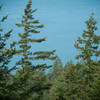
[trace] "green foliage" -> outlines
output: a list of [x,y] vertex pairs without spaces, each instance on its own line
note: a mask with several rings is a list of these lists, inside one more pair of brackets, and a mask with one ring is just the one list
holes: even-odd
[[51,71],[50,69],[49,79],[51,79],[51,81],[57,78],[59,74],[59,73],[63,71],[63,66],[61,61],[59,57],[57,57],[53,64]]
[[65,99],[66,85],[65,80],[63,72],[60,72],[56,77],[58,78],[54,78],[56,79],[52,80],[53,82],[52,86],[50,90],[50,100],[67,100]]
[[89,66],[96,62],[94,59],[100,56],[99,43],[100,45],[100,36],[96,35],[95,32],[97,29],[96,25],[97,21],[94,19],[94,15],[92,12],[92,14],[89,19],[90,20],[85,21],[87,28],[87,29],[83,31],[82,36],[83,37],[78,37],[77,41],[76,41],[74,46],[76,46],[74,47],[80,51],[80,54],[76,56],[76,59],[81,59],[89,65]]
[[[75,43],[75,46],[81,53],[75,57],[78,59],[81,58],[81,61],[74,65],[72,61],[67,62],[67,63],[63,68],[63,66],[59,57],[55,56],[54,51],[55,53],[55,50],[49,51],[40,51],[32,52],[32,49],[33,43],[40,43],[46,40],[46,38],[45,37],[36,39],[32,37],[34,34],[38,34],[40,33],[40,29],[44,27],[45,26],[40,24],[39,20],[35,20],[34,15],[33,15],[37,10],[38,9],[33,10],[31,9],[32,1],[33,0],[29,0],[29,1],[24,10],[24,16],[22,16],[22,19],[20,24],[16,24],[18,27],[24,29],[24,33],[17,33],[21,40],[17,41],[13,41],[13,43],[11,43],[9,48],[6,48],[7,44],[7,40],[10,38],[12,30],[11,30],[6,33],[4,33],[2,28],[0,27],[0,100],[99,100],[100,98],[100,60],[95,60],[95,58],[100,56],[99,43],[100,45],[100,36],[93,33],[97,30],[96,23],[97,23],[92,14],[89,19],[85,22],[87,26],[87,30],[83,31],[82,37],[79,37]],[[21,59],[20,58],[18,62],[17,61],[14,67],[9,67],[9,64],[13,55],[19,55]],[[48,65],[44,63],[42,64],[38,63],[37,65],[33,62],[37,60],[55,60],[53,64],[48,66]],[[0,21],[0,25],[7,19],[8,16],[4,16]],[[17,67],[21,66],[21,68],[17,69],[16,68],[16,73],[13,75],[10,73]],[[51,70],[46,71],[47,68],[51,68]],[[2,7],[0,4],[0,11]]]
[[40,43],[46,40],[45,36],[44,38],[34,39],[33,36],[34,34],[38,34],[41,32],[37,30],[39,30],[45,26],[43,24],[42,26],[38,20],[35,20],[33,13],[34,13],[38,10],[37,9],[33,10],[31,9],[32,1],[33,0],[29,0],[28,4],[27,4],[25,9],[24,10],[24,15],[22,16],[22,20],[20,24],[16,24],[17,27],[24,29],[24,32],[22,33],[18,33],[18,35],[20,38],[20,40],[18,41],[12,41],[14,42],[10,45],[16,50],[16,55],[18,55],[22,58],[16,63],[15,67],[16,65],[17,69],[20,65],[21,67],[21,69],[17,70],[16,74],[13,77],[13,81],[12,85],[15,86],[14,88],[16,92],[15,91],[13,95],[17,95],[17,99],[26,100],[40,100],[40,98],[43,98],[44,92],[49,89],[49,85],[45,74],[45,69],[46,69],[52,66],[50,64],[48,67],[48,65],[44,63],[42,64],[34,64],[34,61],[37,60],[52,60],[56,59],[56,56],[54,54],[55,50],[49,51],[41,51],[31,52],[32,50],[33,43]]
[[[20,24],[15,24],[19,27],[23,27],[24,31],[24,33],[20,33],[18,34],[20,38],[20,40],[18,41],[14,41],[12,45],[18,45],[19,47],[18,51],[17,49],[16,52],[17,54],[22,56],[20,61],[16,64],[19,65],[21,65],[21,67],[25,67],[24,68],[28,66],[33,67],[38,67],[36,66],[34,66],[33,63],[34,60],[39,60],[43,59],[42,60],[48,59],[52,60],[50,59],[54,59],[57,57],[55,56],[51,56],[54,55],[55,50],[49,51],[42,51],[32,52],[30,51],[31,47],[30,42],[31,44],[35,42],[38,43],[45,41],[46,38],[44,37],[45,38],[33,39],[32,36],[33,34],[37,34],[41,32],[37,30],[44,27],[43,26],[45,25],[41,25],[39,21],[34,19],[33,13],[37,11],[37,9],[33,10],[31,9],[32,1],[33,0],[29,0],[28,4],[27,4],[25,9],[24,10],[24,17],[23,15],[22,20]],[[39,66],[43,67],[45,66],[40,65]]]
[[91,94],[92,94],[92,96],[91,100],[99,100],[100,98],[100,80],[98,80],[94,83],[94,87]]
[[[13,58],[14,52],[14,51],[11,46],[8,48],[6,48],[7,44],[7,40],[10,38],[12,30],[10,30],[6,33],[5,34],[1,26],[3,22],[7,19],[8,16],[5,16],[1,18],[0,21],[0,99],[4,99],[4,100],[8,98],[9,98],[9,94],[11,89],[10,88],[10,84],[9,86],[11,78],[10,72],[11,74],[11,71],[15,70],[15,67],[11,67],[9,68],[8,64],[10,63],[12,56]],[[1,11],[2,7],[0,4],[0,9]]]
[[68,71],[67,70],[67,67],[71,67],[74,66],[73,61],[71,60],[67,62],[64,67],[64,72]]
[[[98,57],[99,56],[99,52],[97,56],[97,51],[98,53],[99,51],[99,36],[95,35],[94,31],[98,28],[95,26],[96,22],[93,17],[93,15],[91,15],[90,19],[87,21],[86,22],[88,30],[83,33],[82,35],[83,39],[80,38],[80,36],[75,44],[75,46],[78,50],[82,51],[80,52],[82,53],[77,56],[78,60],[80,58],[82,59],[80,63],[79,61],[76,65],[71,62],[73,61],[67,62],[67,63],[64,68],[64,71],[63,71],[59,73],[59,69],[58,71],[57,69],[59,65],[57,65],[55,70],[54,73],[58,73],[60,74],[55,74],[56,78],[52,80],[52,86],[50,90],[50,100],[99,100],[99,82],[97,76],[98,78],[100,74],[99,61],[95,61],[93,57],[97,57]],[[95,41],[94,43],[95,37],[97,37],[97,44]],[[93,48],[96,46],[98,48]],[[53,64],[56,65],[56,64],[57,63]]]
[[43,93],[42,92],[42,88],[44,91],[47,87],[48,88],[44,82],[45,81],[47,80],[46,76],[43,71],[37,72],[32,71],[30,67],[28,67],[27,71],[23,72],[23,69],[18,70],[16,74],[13,78],[13,83],[16,87],[14,91],[16,90],[16,94],[14,95],[18,95],[16,96],[22,100],[28,100],[28,99],[32,100],[32,99],[36,100],[40,98],[40,97]]
[[49,96],[50,94],[49,99],[52,100],[64,100],[64,98],[62,96],[65,90],[65,84],[63,74],[63,66],[59,57],[57,57],[54,63],[51,71],[49,75],[49,78],[51,82],[52,86],[52,88],[51,86],[49,93],[50,91]]

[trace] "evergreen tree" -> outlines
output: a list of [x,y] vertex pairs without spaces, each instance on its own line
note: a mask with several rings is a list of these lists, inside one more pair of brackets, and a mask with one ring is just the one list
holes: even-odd
[[[11,71],[15,70],[15,67],[11,67],[9,68],[8,64],[10,63],[11,59],[12,58],[14,54],[14,50],[12,48],[10,44],[7,44],[7,40],[10,38],[12,30],[10,30],[6,33],[4,33],[4,31],[1,26],[3,22],[7,19],[8,16],[5,16],[1,18],[0,21],[0,99],[6,100],[7,99],[10,97],[9,94],[11,91],[10,85]],[[0,11],[2,9],[2,5],[0,5]],[[10,45],[9,49],[8,47],[7,49],[7,45]]]
[[14,75],[13,80],[14,92],[13,90],[14,94],[15,98],[16,96],[16,100],[34,100],[32,99],[37,100],[45,100],[43,99],[45,95],[44,93],[46,93],[46,92],[50,87],[49,88],[49,83],[47,82],[49,82],[47,77],[44,71],[43,70],[41,71],[35,71],[33,72],[31,68],[28,67],[28,71],[25,71],[23,74],[23,69],[21,69],[17,70],[16,75]]
[[[87,28],[87,29],[83,31],[82,37],[78,37],[77,41],[76,41],[74,46],[76,46],[74,47],[80,51],[80,54],[76,56],[76,59],[81,59],[89,66],[91,66],[93,63],[98,62],[94,60],[95,58],[100,57],[100,52],[99,48],[100,42],[100,36],[96,35],[95,32],[97,29],[96,23],[98,22],[94,19],[94,15],[92,12],[92,14],[89,19],[90,20],[85,21]],[[99,59],[98,63],[100,61]]]
[[[18,93],[21,98],[21,100],[22,100],[23,97],[26,97],[26,99],[27,100],[27,97],[29,97],[29,95],[33,93],[34,94],[35,92],[35,95],[31,98],[33,99],[34,97],[34,100],[40,100],[39,90],[40,91],[45,90],[47,86],[43,85],[43,84],[45,84],[40,82],[43,82],[39,80],[43,80],[42,76],[40,75],[41,71],[45,70],[47,68],[51,67],[51,65],[48,66],[48,65],[44,63],[42,64],[37,64],[39,65],[34,64],[34,61],[37,60],[52,60],[56,59],[56,56],[54,54],[55,50],[49,51],[43,51],[31,52],[32,50],[31,45],[34,45],[31,43],[40,43],[46,40],[45,36],[44,38],[35,39],[33,38],[33,34],[37,34],[41,32],[37,30],[44,27],[44,26],[40,24],[41,23],[37,20],[35,20],[33,13],[37,11],[37,9],[33,10],[31,9],[32,1],[33,0],[29,0],[28,4],[27,4],[25,9],[24,10],[24,16],[22,16],[22,20],[20,24],[16,24],[16,26],[21,27],[25,30],[24,31],[23,33],[18,33],[18,34],[20,38],[20,40],[19,41],[15,41],[12,43],[12,47],[13,45],[15,49],[16,47],[16,54],[21,56],[21,59],[16,63],[16,67],[21,66],[21,74],[20,71],[17,72],[15,76],[14,81],[17,80],[14,84],[16,84],[17,89],[20,89],[17,91],[19,91]],[[27,80],[31,80],[33,84],[33,86],[32,86],[26,82],[30,82]],[[16,75],[18,74],[18,76],[16,79]],[[42,84],[43,86],[43,89],[41,86]],[[38,77],[35,76],[38,76],[38,75],[40,76]],[[31,78],[34,77],[33,79]],[[26,87],[28,86],[29,88]],[[42,88],[38,88],[40,87],[41,87]],[[34,83],[36,82],[36,84]],[[35,80],[36,78],[36,81]],[[17,85],[16,83],[17,82]],[[21,91],[23,92],[20,92]],[[35,98],[36,96],[36,99]]]
[[65,78],[66,82],[65,80],[66,84],[66,89],[67,87],[65,95],[66,100],[68,99],[69,100],[90,100],[89,96],[88,95],[89,89],[88,84],[85,84],[86,80],[85,76],[87,75],[84,73],[85,67],[83,65],[79,64],[75,65],[73,65],[71,66],[72,65],[65,67],[67,68],[65,73],[64,71]]
[[[82,83],[80,83],[80,85],[83,84],[84,87],[80,90],[86,95],[82,95],[81,93],[82,99],[82,100],[86,99],[87,100],[91,100],[90,96],[89,95],[90,92],[93,86],[93,81],[94,83],[96,78],[99,74],[98,75],[99,71],[98,69],[100,68],[98,67],[100,64],[100,60],[95,60],[95,58],[99,58],[100,54],[99,46],[100,42],[100,36],[95,34],[96,29],[97,31],[96,23],[97,23],[95,19],[94,20],[94,15],[92,12],[92,14],[89,19],[90,20],[88,20],[85,22],[87,26],[87,30],[84,30],[82,35],[82,39],[81,37],[78,37],[77,41],[76,41],[74,46],[80,51],[80,54],[76,56],[76,59],[81,59],[83,63],[83,65],[80,63],[82,62],[76,64],[78,65],[75,66],[79,66],[79,68],[78,67],[77,72],[79,72],[79,75],[82,77],[80,77],[81,79],[80,80],[84,82],[84,84]],[[80,69],[80,65],[81,66],[84,66],[83,67],[82,69],[82,67]],[[78,71],[79,70],[81,70],[81,73]]]
[[17,65],[21,65],[22,69],[23,68],[30,66],[34,68],[33,69],[37,68],[37,67],[41,68],[39,67],[46,67],[48,66],[44,64],[40,65],[37,65],[37,66],[32,63],[34,60],[42,60],[40,59],[44,60],[47,59],[52,60],[56,58],[56,56],[51,56],[54,55],[55,50],[49,51],[42,51],[32,52],[30,51],[31,47],[30,43],[39,43],[45,41],[46,38],[33,39],[32,36],[34,34],[40,33],[41,32],[36,29],[43,28],[43,24],[42,26],[39,21],[34,19],[33,13],[37,11],[37,9],[33,10],[31,9],[32,1],[33,0],[29,0],[29,1],[24,11],[24,17],[23,15],[22,20],[20,24],[15,24],[19,27],[23,27],[24,29],[24,33],[20,33],[18,34],[20,38],[20,40],[18,41],[14,41],[12,45],[16,45],[15,44],[19,46],[19,48],[20,49],[16,50],[16,52],[18,55],[22,55],[21,59],[17,64]]
[[93,81],[93,73],[95,73],[95,71],[93,67],[96,67],[94,66],[99,64],[99,61],[95,61],[94,59],[100,56],[99,43],[100,45],[100,36],[96,35],[95,32],[97,30],[96,23],[97,23],[93,16],[94,15],[92,12],[92,14],[89,19],[90,20],[88,20],[85,22],[87,26],[87,30],[84,30],[82,35],[82,39],[81,37],[78,38],[75,44],[75,48],[77,48],[81,53],[75,57],[78,59],[81,58],[86,65],[87,68],[86,73],[85,71],[87,78],[86,76],[88,86],[90,87],[91,85],[91,81]]
[[66,72],[68,68],[66,67],[70,67],[74,66],[73,61],[71,60],[67,62],[64,67],[64,72]]
[[99,79],[96,79],[93,83],[93,88],[92,86],[90,94],[91,100],[99,100],[100,98],[100,76],[99,74]]
[[63,66],[61,61],[59,57],[57,57],[54,63],[51,71],[49,77],[50,80],[52,85],[49,91],[49,99],[52,100],[65,100],[64,95],[65,90],[66,92],[66,85],[64,76],[63,71]]
[[59,73],[58,77],[55,79],[51,81],[53,81],[52,86],[49,92],[49,100],[68,100],[66,99],[65,98],[65,93],[67,92],[66,89],[66,85],[65,78],[63,72]]
[[[63,66],[61,61],[59,57],[57,57],[53,64],[53,65],[50,71],[49,79],[51,79],[51,81],[52,81],[57,78],[60,72],[63,72]],[[49,73],[48,72],[48,74],[49,74]]]

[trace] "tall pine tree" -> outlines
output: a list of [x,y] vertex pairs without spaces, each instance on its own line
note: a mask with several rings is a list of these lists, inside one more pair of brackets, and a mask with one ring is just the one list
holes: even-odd
[[[76,56],[76,59],[81,59],[83,63],[84,67],[83,65],[83,69],[80,74],[84,82],[84,84],[83,84],[85,88],[84,89],[82,92],[84,92],[85,96],[86,94],[87,100],[89,100],[87,99],[91,100],[90,96],[87,94],[90,92],[91,88],[93,85],[92,83],[96,80],[99,75],[98,72],[99,74],[99,69],[98,71],[100,64],[100,46],[99,48],[100,42],[100,35],[96,35],[95,31],[97,30],[97,26],[96,25],[97,23],[95,19],[94,18],[94,14],[92,13],[90,17],[87,21],[85,21],[87,28],[87,29],[83,31],[82,37],[78,37],[77,41],[76,41],[74,46],[76,46],[74,47],[80,51],[80,54]],[[80,66],[81,65],[83,64],[78,63],[77,66],[79,66],[79,70],[81,69]],[[86,96],[81,97],[83,98]],[[95,59],[96,57],[96,61]],[[97,59],[98,57],[98,61]]]
[[[47,65],[46,63],[40,64],[34,64],[34,61],[39,60],[52,60],[56,59],[56,56],[54,54],[55,50],[49,51],[41,51],[31,52],[33,48],[32,48],[34,44],[32,43],[40,43],[46,40],[45,36],[44,38],[34,39],[33,36],[35,34],[39,34],[40,32],[39,30],[45,26],[43,24],[42,26],[38,20],[35,20],[33,13],[34,13],[38,10],[37,9],[33,10],[31,9],[32,1],[33,0],[29,0],[28,4],[27,4],[25,9],[24,10],[24,15],[22,16],[22,20],[20,24],[16,24],[17,27],[24,29],[24,32],[22,33],[18,33],[18,35],[20,38],[20,40],[19,41],[15,41],[12,43],[12,47],[13,45],[15,49],[16,47],[16,54],[19,55],[20,55],[21,59],[16,63],[16,67],[19,66],[21,66],[21,69],[19,69],[14,77],[14,84],[16,84],[16,91],[15,96],[17,92],[17,94],[21,100],[24,98],[22,97],[26,97],[26,100],[27,100],[31,93],[32,94],[37,94],[33,96],[32,99],[36,100],[40,100],[40,97],[39,92],[41,95],[40,91],[44,90],[48,86],[43,85],[44,83],[40,80],[44,80],[40,74],[42,70],[46,70],[44,69],[51,67],[51,65]],[[30,85],[30,81],[32,84],[34,85]],[[42,85],[44,86],[41,86]]]
[[54,55],[55,50],[49,51],[42,51],[32,52],[30,51],[31,47],[30,42],[31,44],[34,43],[40,43],[46,40],[45,36],[44,38],[35,39],[33,38],[32,37],[33,34],[37,34],[41,32],[37,30],[44,27],[44,25],[41,25],[39,21],[34,19],[33,13],[37,11],[37,9],[33,10],[31,9],[32,1],[33,0],[29,0],[29,1],[24,11],[24,16],[22,16],[22,20],[20,24],[15,24],[19,27],[25,28],[24,29],[24,33],[20,33],[18,34],[20,38],[20,40],[18,41],[14,41],[12,45],[16,45],[15,44],[19,46],[19,49],[17,50],[16,51],[17,54],[22,55],[21,60],[16,64],[18,65],[22,65],[20,66],[24,68],[29,66],[32,67],[34,68],[32,69],[43,67],[47,67],[47,65],[46,64],[38,65],[33,65],[33,61],[36,60],[42,60],[40,59],[44,60],[46,59],[53,60],[57,57],[55,56],[51,56]]
[[[1,26],[2,24],[5,20],[6,20],[8,16],[3,16],[0,20],[0,99],[6,100],[9,96],[9,94],[11,91],[10,86],[10,82],[9,84],[11,76],[11,71],[12,71],[16,68],[14,67],[9,67],[9,63],[10,63],[12,56],[13,58],[14,52],[14,51],[10,44],[7,44],[7,40],[9,39],[11,35],[12,29],[10,30],[6,33],[4,32],[4,28],[3,30]],[[2,5],[0,5],[0,11],[2,9]],[[9,49],[8,47],[7,49],[8,45],[10,45]]]
[[87,28],[87,29],[83,31],[82,37],[78,37],[77,41],[76,41],[74,46],[76,46],[74,47],[80,51],[80,54],[76,56],[76,59],[81,59],[89,66],[90,66],[94,63],[99,61],[97,61],[93,60],[98,57],[100,57],[100,47],[99,49],[100,41],[100,34],[99,36],[95,34],[96,29],[97,31],[97,25],[96,27],[97,22],[94,18],[94,14],[92,13],[89,19],[90,20],[85,21]]

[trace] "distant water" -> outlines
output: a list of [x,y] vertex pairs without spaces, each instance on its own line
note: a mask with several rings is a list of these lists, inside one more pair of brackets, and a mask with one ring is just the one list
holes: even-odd
[[[55,49],[57,50],[56,53],[61,59],[64,64],[68,61],[72,59],[75,63],[75,56],[78,52],[77,51],[74,47],[74,43],[78,36],[80,36],[82,32],[86,27],[84,23],[84,21],[88,19],[91,13],[93,12],[95,13],[95,17],[98,22],[97,26],[100,27],[100,5],[100,0],[33,0],[33,2],[32,9],[36,8],[39,10],[35,14],[36,19],[39,19],[41,23],[45,25],[44,29],[41,30],[41,35],[35,36],[34,37],[46,36],[48,40],[40,45],[38,44],[34,44],[33,49],[36,50],[40,50],[38,49],[45,50],[50,50]],[[7,42],[9,42],[12,40],[18,39],[17,34],[18,32],[22,31],[13,24],[20,22],[25,6],[26,5],[28,0],[0,0],[0,4],[1,2],[3,5],[3,9],[1,13],[3,15],[9,14],[7,15],[9,15],[8,19],[3,27],[7,30],[10,28],[14,28],[13,33],[11,38],[12,39]],[[96,32],[100,34],[100,29],[99,27],[99,30]]]

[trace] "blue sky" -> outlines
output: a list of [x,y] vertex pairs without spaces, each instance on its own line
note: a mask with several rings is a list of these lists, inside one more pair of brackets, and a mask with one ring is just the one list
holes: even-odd
[[[41,24],[44,24],[45,26],[41,31],[41,35],[39,36],[46,36],[48,40],[40,45],[34,44],[35,49],[34,47],[33,49],[38,50],[38,48],[42,50],[50,50],[55,49],[57,50],[56,53],[61,59],[63,63],[64,63],[72,59],[74,62],[75,60],[75,55],[77,54],[77,50],[74,47],[74,43],[78,36],[80,36],[82,32],[85,27],[84,21],[88,19],[91,13],[93,12],[95,13],[95,17],[98,22],[97,27],[98,25],[99,30],[96,32],[100,34],[100,10],[100,0],[33,0],[32,8],[34,9],[37,8],[38,10],[35,14],[35,18],[40,20]],[[8,19],[5,24],[4,27],[5,27],[7,31],[9,28],[13,28],[13,32],[12,35],[11,40],[17,40],[17,33],[21,31],[21,30],[17,28],[14,24],[20,22],[26,3],[27,5],[28,0],[0,0],[0,4],[1,2],[3,5],[3,9],[1,13],[3,15],[9,14],[7,15],[9,15]]]

